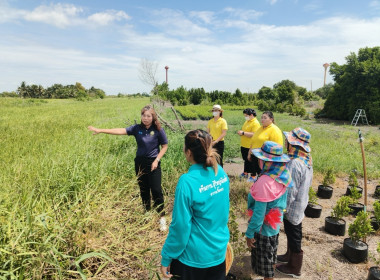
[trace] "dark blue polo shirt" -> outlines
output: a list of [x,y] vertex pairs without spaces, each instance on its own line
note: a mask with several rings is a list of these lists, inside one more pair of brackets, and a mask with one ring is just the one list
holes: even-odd
[[144,125],[138,124],[126,128],[127,135],[134,135],[137,143],[137,149],[136,156],[140,156],[153,158],[157,157],[160,150],[159,146],[161,145],[168,144],[167,136],[163,128],[159,131],[152,126],[147,130]]

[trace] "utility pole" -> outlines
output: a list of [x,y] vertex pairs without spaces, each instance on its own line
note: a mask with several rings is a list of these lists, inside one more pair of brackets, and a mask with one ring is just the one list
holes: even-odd
[[165,66],[166,72],[166,84],[168,84],[168,71],[169,67],[167,66]]
[[327,85],[326,84],[326,76],[327,68],[331,65],[327,63],[326,63],[324,64],[323,65],[324,69],[325,67],[324,76],[324,82],[323,86]]

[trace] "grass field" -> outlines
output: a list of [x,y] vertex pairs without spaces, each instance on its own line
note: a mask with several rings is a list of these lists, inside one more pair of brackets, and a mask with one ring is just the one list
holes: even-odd
[[[158,231],[157,221],[159,217],[153,212],[143,213],[134,172],[135,141],[133,137],[102,135],[93,136],[87,130],[88,125],[105,128],[125,127],[139,121],[140,109],[149,102],[149,98],[109,98],[84,102],[69,100],[31,100],[0,98],[0,128],[3,133],[0,140],[0,279],[71,279],[88,277],[94,279],[157,279],[155,272],[160,259],[160,250],[166,234]],[[315,172],[323,172],[332,166],[338,174],[343,175],[356,168],[362,175],[362,161],[356,128],[346,125],[326,124],[275,113],[276,122],[281,129],[288,131],[297,126],[301,126],[311,132],[314,167]],[[162,161],[163,185],[167,199],[166,209],[170,210],[177,178],[189,168],[182,154],[184,134],[166,129],[170,143],[168,152]],[[380,179],[380,170],[378,160],[380,156],[380,129],[364,127],[363,131],[369,178]],[[235,133],[245,122],[241,111],[227,110],[224,115],[230,125],[226,140],[226,159],[240,157],[239,137]],[[169,108],[159,108],[159,113],[175,125],[174,117]]]

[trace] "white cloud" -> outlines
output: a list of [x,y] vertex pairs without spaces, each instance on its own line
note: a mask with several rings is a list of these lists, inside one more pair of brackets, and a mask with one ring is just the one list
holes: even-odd
[[126,20],[132,18],[123,11],[109,10],[97,13],[87,16],[85,14],[85,10],[81,7],[70,4],[61,4],[61,3],[46,5],[41,5],[32,10],[13,9],[7,3],[0,4],[0,22],[18,21],[23,20],[30,22],[37,22],[42,23],[60,28],[65,28],[69,26],[82,25],[87,25],[91,26],[95,24],[103,26],[119,21]]
[[215,18],[215,14],[214,12],[206,11],[194,11],[190,12],[190,17],[197,18],[201,19],[204,23],[208,24],[212,23]]
[[77,18],[77,16],[83,12],[83,9],[70,4],[62,4],[58,3],[58,4],[47,6],[43,5],[36,8],[33,11],[25,13],[24,19],[28,21],[40,22],[53,25],[57,27],[62,28],[73,24]]
[[193,36],[206,36],[210,34],[210,30],[195,23],[189,20],[183,12],[169,9],[160,9],[162,10],[157,10],[153,12],[154,17],[155,15],[155,20],[150,22],[152,25],[161,28],[161,32],[163,32],[172,36],[186,37]]
[[131,17],[127,15],[124,11],[120,11],[110,10],[109,11],[98,13],[96,13],[88,17],[88,20],[95,23],[99,25],[107,25],[115,21],[128,20],[131,18]]

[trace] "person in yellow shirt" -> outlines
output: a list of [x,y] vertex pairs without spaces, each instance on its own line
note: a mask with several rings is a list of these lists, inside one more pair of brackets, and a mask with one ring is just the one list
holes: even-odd
[[207,132],[212,136],[213,142],[213,146],[217,151],[220,157],[220,161],[219,163],[223,168],[223,164],[224,142],[224,138],[226,135],[228,128],[226,120],[223,117],[223,111],[221,107],[222,106],[215,104],[217,105],[214,105],[211,111],[213,115],[213,118],[209,120],[207,127]]
[[254,167],[251,161],[248,160],[248,156],[249,150],[251,143],[251,139],[256,131],[260,128],[260,124],[256,117],[257,115],[255,110],[250,108],[246,108],[243,112],[246,121],[243,125],[241,130],[236,133],[240,135],[241,143],[241,154],[244,161],[244,171],[240,176],[243,178],[248,178],[248,182],[253,182],[253,177],[249,175],[255,172]]
[[261,170],[258,163],[258,159],[252,154],[251,149],[261,148],[265,141],[272,141],[277,143],[283,147],[283,138],[281,130],[274,124],[274,114],[270,111],[264,111],[261,117],[261,122],[262,126],[256,131],[251,139],[250,151],[248,154],[248,160],[252,161],[252,165],[254,166],[254,173],[251,173],[252,176],[255,176],[256,174],[260,174]]

